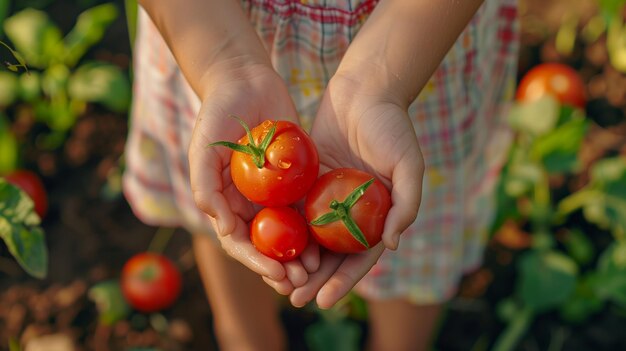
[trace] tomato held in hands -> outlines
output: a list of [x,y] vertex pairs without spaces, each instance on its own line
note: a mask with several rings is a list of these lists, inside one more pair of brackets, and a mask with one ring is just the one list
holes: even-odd
[[566,105],[570,105],[584,109],[586,102],[585,86],[582,80],[576,71],[567,65],[558,63],[543,63],[534,67],[524,75],[517,89],[516,98],[519,101],[532,101],[546,95],[551,95],[556,98],[559,102]]
[[290,207],[267,207],[259,211],[251,223],[251,230],[250,234],[252,243],[258,251],[271,258],[281,262],[291,261],[300,255],[307,245],[309,236],[306,222],[303,216],[297,211]]
[[255,203],[269,207],[287,206],[297,201],[305,196],[317,177],[319,169],[319,162],[317,149],[307,133],[298,125],[288,121],[273,121],[267,120],[250,130],[243,120],[239,120],[246,131],[246,136],[240,139],[237,144],[223,141],[210,144],[226,146],[234,150],[232,154],[230,167],[232,180],[236,187],[246,198]]
[[155,312],[166,308],[172,305],[178,297],[181,291],[182,279],[180,273],[171,260],[162,255],[153,253],[145,252],[136,255],[130,258],[125,264],[122,270],[121,277],[121,285],[122,291],[126,299],[132,307],[142,312]]
[[32,200],[34,204],[34,208],[39,217],[43,219],[47,212],[48,208],[48,199],[46,190],[39,176],[34,172],[27,170],[16,170],[9,174],[5,177],[8,182],[22,189]]
[[368,249],[380,242],[386,217],[391,205],[391,200],[389,192],[383,184],[367,173],[356,169],[346,168],[339,168],[324,174],[317,180],[308,194],[305,203],[305,214],[312,234],[321,245],[332,251],[340,253],[357,253]]

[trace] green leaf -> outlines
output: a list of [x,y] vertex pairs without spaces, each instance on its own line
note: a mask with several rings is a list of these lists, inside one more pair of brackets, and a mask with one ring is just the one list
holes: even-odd
[[39,278],[43,278],[47,275],[48,259],[48,254],[43,231],[39,226],[39,218],[34,211],[34,205],[31,199],[25,193],[2,178],[0,178],[0,237],[4,240],[9,251],[26,272],[35,277]]
[[570,230],[564,243],[566,248],[569,255],[580,264],[584,265],[588,263],[593,259],[595,252],[593,244],[586,234],[578,229]]
[[626,309],[626,242],[613,242],[602,254],[598,262],[597,270],[593,284],[594,290],[599,297],[615,302]]
[[68,89],[69,95],[72,99],[100,103],[115,112],[123,112],[127,110],[129,106],[131,93],[130,88],[130,84],[127,78],[118,67],[110,64],[92,62],[79,67],[70,78],[68,84]]
[[555,173],[570,171],[574,170],[577,165],[577,157],[579,150],[587,129],[587,120],[580,118],[576,118],[565,123],[553,131],[538,138],[534,141],[529,151],[531,159],[542,162],[548,172]]
[[75,25],[65,38],[66,47],[64,63],[71,67],[75,66],[84,55],[88,49],[101,40],[110,24],[118,17],[118,11],[116,7],[113,3],[106,3],[87,10],[80,14]]
[[545,252],[530,252],[521,257],[519,264],[519,270],[520,276],[518,282],[518,291],[524,304],[535,311],[542,312],[558,306],[563,303],[569,298],[575,289],[578,270],[575,262],[569,257],[555,251],[547,251]]
[[347,319],[335,320],[322,320],[308,327],[305,333],[305,339],[309,348],[313,351],[355,351],[359,350],[359,343],[361,331],[358,325],[354,322]]
[[557,100],[549,95],[544,96],[531,102],[521,103],[513,105],[509,113],[509,123],[515,130],[537,136],[547,134],[555,128],[559,115],[559,104]]
[[96,305],[99,315],[99,321],[105,325],[112,325],[121,320],[125,319],[130,313],[131,309],[124,297],[119,282],[116,280],[110,280],[108,281],[100,282],[89,289],[88,296]]
[[7,174],[12,171],[15,170],[18,164],[19,152],[18,143],[13,133],[10,129],[10,123],[4,114],[0,113],[0,174]]
[[32,71],[27,74],[22,74],[19,78],[19,95],[21,99],[27,102],[31,102],[38,98],[42,97],[41,81],[41,77],[39,73],[35,71]]
[[15,74],[4,71],[0,71],[0,108],[4,108],[11,105],[15,100],[18,94],[18,87],[17,78]]
[[[10,8],[10,4],[9,0],[0,0],[0,23],[4,22],[9,13]],[[3,33],[3,29],[1,25],[0,27],[0,37],[1,37]]]
[[584,277],[577,282],[576,288],[573,294],[565,303],[561,305],[560,314],[563,319],[571,323],[584,323],[589,317],[598,312],[604,307],[604,301],[594,292],[593,287],[595,276],[591,274]]
[[41,11],[29,8],[22,11],[5,20],[4,27],[7,36],[15,46],[17,52],[22,54],[23,58],[17,60],[24,60],[30,65],[39,68],[45,68],[48,64],[56,59],[64,49],[61,39],[61,31],[49,19],[46,13]]

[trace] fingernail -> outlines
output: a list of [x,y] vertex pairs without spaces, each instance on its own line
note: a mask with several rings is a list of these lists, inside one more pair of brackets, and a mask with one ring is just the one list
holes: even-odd
[[395,233],[392,237],[392,242],[394,246],[393,245],[393,250],[396,250],[398,248],[399,242],[400,233]]

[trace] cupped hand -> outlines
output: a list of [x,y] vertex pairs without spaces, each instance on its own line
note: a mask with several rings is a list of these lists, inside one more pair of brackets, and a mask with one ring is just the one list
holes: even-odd
[[257,273],[276,282],[281,282],[280,288],[274,287],[279,293],[288,294],[297,286],[304,284],[308,278],[307,273],[316,270],[319,263],[319,256],[316,246],[312,246],[298,259],[284,265],[258,252],[251,243],[248,224],[260,208],[241,195],[232,182],[230,170],[231,149],[221,146],[207,146],[218,141],[237,142],[246,132],[231,115],[237,116],[251,128],[268,119],[277,120],[288,120],[297,123],[297,113],[283,81],[270,66],[262,64],[242,66],[225,65],[222,69],[212,69],[213,74],[207,76],[205,93],[192,135],[189,151],[190,180],[194,199],[198,207],[210,217],[219,240],[226,253]]
[[369,250],[359,254],[343,255],[327,252],[322,255],[319,269],[311,275],[306,283],[292,292],[290,298],[293,305],[301,306],[315,298],[319,307],[329,308],[345,295],[373,266],[386,248],[393,250],[397,248],[400,234],[415,220],[420,205],[424,162],[412,124],[408,116],[406,106],[401,106],[390,93],[371,86],[366,87],[357,80],[337,75],[331,81],[322,100],[311,134],[318,148],[321,172],[340,167],[350,167],[363,170],[375,176],[391,190],[392,206],[386,219],[381,243]]

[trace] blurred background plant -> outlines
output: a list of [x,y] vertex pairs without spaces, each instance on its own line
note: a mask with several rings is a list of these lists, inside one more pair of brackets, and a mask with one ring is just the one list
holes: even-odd
[[[214,338],[210,333],[211,318],[201,282],[195,268],[189,237],[186,233],[153,228],[138,221],[120,194],[120,172],[130,98],[130,64],[136,5],[134,0],[20,1],[0,0],[0,60],[6,69],[0,68],[0,177],[25,169],[41,176],[49,199],[49,211],[37,211],[37,198],[0,179],[0,283],[0,348],[38,350],[60,345],[69,350],[217,350]],[[626,350],[626,177],[626,0],[520,0],[521,50],[518,72],[520,80],[543,63],[556,63],[575,72],[558,79],[580,79],[580,84],[565,84],[574,100],[565,101],[561,96],[534,92],[538,99],[526,100],[520,93],[507,116],[515,135],[498,189],[498,212],[492,227],[482,267],[468,274],[442,317],[433,350]],[[358,295],[351,294],[330,311],[320,311],[312,305],[294,310],[285,300],[281,312],[293,350],[360,350],[367,335],[367,309]],[[162,240],[157,238],[168,237],[161,254],[169,257],[180,271],[184,283],[180,298],[169,308],[150,314],[135,311],[125,302],[118,281],[124,264],[129,258]],[[543,74],[563,73],[553,67]]]
[[9,44],[4,46],[18,64],[8,64],[9,71],[0,71],[0,139],[2,143],[0,150],[0,175],[18,167],[21,150],[25,143],[33,141],[36,147],[46,150],[55,150],[64,144],[68,133],[87,108],[89,103],[98,104],[113,112],[127,112],[130,100],[130,86],[127,74],[114,64],[97,60],[85,60],[85,54],[102,39],[107,28],[119,15],[119,9],[111,2],[92,7],[79,14],[73,27],[65,34],[49,17],[46,12],[32,8],[26,8],[8,16],[9,1],[3,0],[0,9],[0,20],[3,24],[2,28]]

